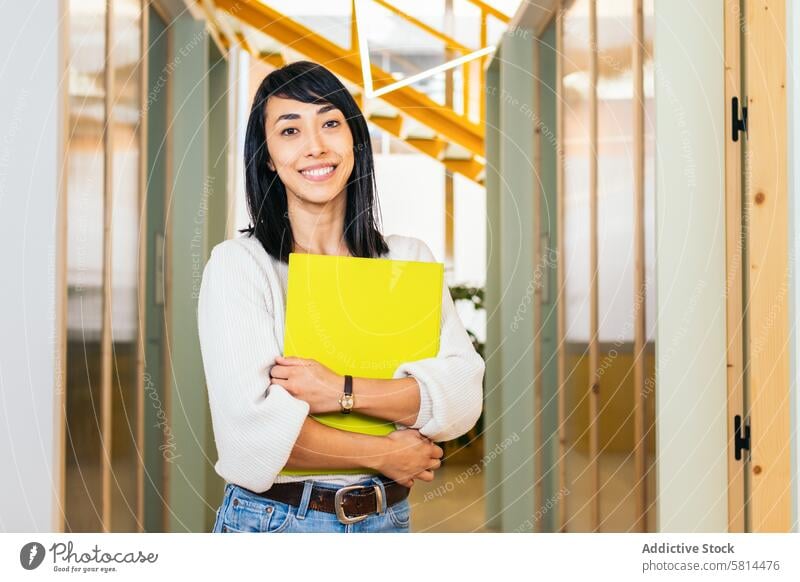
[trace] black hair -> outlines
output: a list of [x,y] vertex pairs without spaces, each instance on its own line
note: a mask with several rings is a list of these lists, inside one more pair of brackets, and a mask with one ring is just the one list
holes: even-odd
[[251,224],[240,231],[256,237],[273,258],[286,262],[293,247],[294,240],[288,213],[286,189],[277,173],[268,168],[269,153],[265,127],[267,100],[274,96],[315,104],[332,104],[343,113],[352,134],[354,151],[354,166],[347,183],[344,225],[344,238],[352,256],[376,258],[388,252],[388,246],[380,232],[371,140],[366,120],[351,94],[333,73],[319,64],[307,61],[297,61],[271,72],[262,81],[254,97],[246,130],[244,152],[246,198]]

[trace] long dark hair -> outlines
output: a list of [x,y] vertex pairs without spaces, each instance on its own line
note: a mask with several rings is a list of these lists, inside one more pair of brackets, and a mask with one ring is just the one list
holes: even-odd
[[267,100],[273,96],[292,99],[305,103],[318,104],[330,103],[342,112],[352,133],[354,148],[354,167],[347,184],[347,196],[344,223],[344,237],[351,255],[359,257],[378,257],[388,252],[388,246],[379,230],[379,211],[375,192],[374,167],[371,142],[366,120],[351,94],[335,75],[319,64],[307,61],[299,61],[287,65],[268,74],[261,83],[254,97],[246,131],[244,151],[246,197],[251,223],[249,227],[241,231],[256,237],[272,257],[287,263],[294,241],[288,211],[286,190],[277,173],[268,168],[269,153],[265,129]]

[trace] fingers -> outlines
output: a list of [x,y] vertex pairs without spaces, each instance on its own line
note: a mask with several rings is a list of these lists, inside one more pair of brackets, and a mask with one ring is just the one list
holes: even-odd
[[443,457],[443,449],[437,445],[432,445],[431,457],[433,458],[440,459]]
[[441,461],[438,459],[433,459],[431,463],[428,468],[430,470],[435,470],[441,467]]
[[290,370],[288,366],[279,365],[275,365],[270,369],[269,374],[271,378],[284,379],[288,379]]
[[303,358],[295,357],[285,357],[280,355],[275,358],[276,362],[283,366],[304,366],[309,365],[313,360]]
[[433,471],[429,470],[425,470],[415,476],[415,479],[419,479],[423,481],[430,482],[434,480],[434,475]]
[[[434,445],[434,444],[433,440],[419,432],[419,430],[417,429],[407,429],[409,430],[413,430],[419,438],[429,444]],[[442,449],[440,447],[436,446],[437,449],[443,453]]]

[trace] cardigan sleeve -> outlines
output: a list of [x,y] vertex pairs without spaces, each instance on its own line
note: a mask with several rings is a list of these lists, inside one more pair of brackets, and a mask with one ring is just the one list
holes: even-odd
[[[401,364],[394,373],[393,378],[412,376],[418,381],[420,392],[420,409],[417,419],[411,427],[419,429],[421,433],[435,441],[441,442],[453,439],[466,433],[476,424],[482,409],[483,392],[482,388],[485,363],[474,347],[456,311],[448,287],[443,284],[441,327],[439,351],[436,357]],[[436,262],[433,254],[424,242],[417,240],[418,250],[417,261]]]
[[199,338],[206,378],[213,430],[218,454],[216,472],[227,481],[257,492],[263,492],[271,487],[276,476],[284,467],[309,411],[307,403],[292,396],[280,385],[269,383],[269,371],[281,349],[274,328],[271,293],[268,284],[268,275],[243,244],[234,239],[216,245],[204,270],[199,296],[198,309]]

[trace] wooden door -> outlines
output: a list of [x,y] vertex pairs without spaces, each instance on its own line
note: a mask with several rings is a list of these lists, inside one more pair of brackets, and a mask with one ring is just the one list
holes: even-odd
[[787,532],[791,529],[790,388],[790,321],[789,286],[791,271],[787,169],[786,33],[784,0],[726,0],[726,105],[728,109],[726,137],[728,275],[729,465],[729,527],[731,531]]

